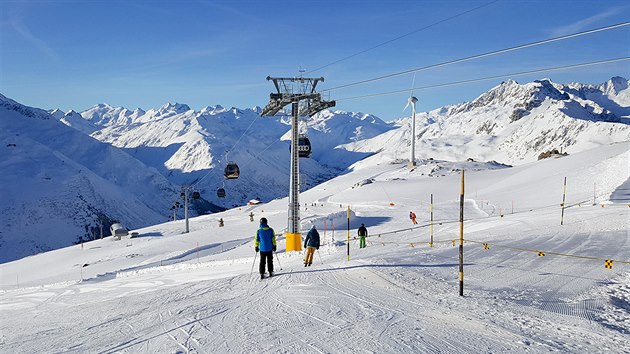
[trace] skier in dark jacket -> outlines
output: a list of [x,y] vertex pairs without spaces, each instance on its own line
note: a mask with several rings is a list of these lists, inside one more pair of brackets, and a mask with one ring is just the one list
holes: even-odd
[[265,264],[267,264],[267,268],[269,272],[269,276],[272,277],[274,269],[273,264],[273,254],[276,250],[276,240],[274,230],[268,226],[267,219],[263,217],[260,220],[260,226],[257,232],[254,241],[255,249],[256,253],[260,251],[260,260],[259,271],[262,279],[264,278],[265,268]]
[[367,230],[363,223],[362,223],[358,230],[358,235],[360,239],[360,248],[365,248],[366,246],[366,238],[368,234]]
[[318,231],[317,232],[316,228],[314,224],[311,229],[308,233],[306,237],[304,242],[304,246],[306,249],[306,253],[304,261],[304,266],[311,266],[315,250],[319,249],[320,243],[320,239]]

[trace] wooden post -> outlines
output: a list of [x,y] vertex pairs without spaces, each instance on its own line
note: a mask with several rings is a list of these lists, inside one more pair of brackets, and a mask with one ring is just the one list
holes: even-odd
[[331,219],[331,223],[332,239],[333,244],[334,242],[334,236],[335,232],[334,225],[334,219]]
[[350,208],[348,205],[347,214],[347,261],[351,260],[350,259]]
[[431,194],[430,199],[430,247],[433,247],[433,194]]
[[562,207],[561,218],[561,225],[563,225],[563,219],[565,207],[566,191],[566,187],[567,177],[565,177],[564,180],[564,187],[563,198],[561,206]]
[[461,177],[460,207],[460,229],[459,252],[459,295],[463,297],[464,266],[463,259],[464,255],[463,250],[463,244],[464,240],[463,236],[463,232],[464,224],[463,226],[464,216],[464,170],[462,170]]

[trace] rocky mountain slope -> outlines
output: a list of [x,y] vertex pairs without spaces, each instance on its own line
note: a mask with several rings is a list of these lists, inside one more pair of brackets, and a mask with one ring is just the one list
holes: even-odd
[[177,195],[174,186],[156,170],[142,163],[116,147],[98,141],[81,132],[67,126],[45,111],[25,106],[0,95],[0,168],[3,172],[0,176],[0,213],[2,228],[0,232],[0,263],[16,259],[35,253],[54,249],[100,236],[101,221],[107,234],[109,224],[119,221],[131,229],[165,221],[172,201]]
[[[432,158],[459,161],[470,158],[483,161],[495,160],[507,164],[514,165],[535,161],[541,153],[554,149],[569,153],[580,151],[601,145],[630,140],[630,90],[626,79],[616,77],[601,85],[557,84],[547,79],[524,84],[519,84],[512,80],[505,81],[472,101],[417,114],[416,119],[416,157],[422,159]],[[353,151],[381,153],[370,160],[378,161],[385,159],[409,159],[411,117],[397,121],[401,129],[388,132],[380,136],[351,144],[343,147]]]
[[[289,116],[259,117],[260,108],[244,109],[209,106],[197,112],[184,104],[167,104],[155,110],[129,109],[100,104],[82,112],[45,111],[24,106],[0,95],[0,163],[4,173],[0,179],[3,198],[0,205],[3,228],[0,232],[0,260],[5,261],[90,238],[97,234],[100,222],[120,221],[133,228],[164,221],[172,212],[169,207],[179,200],[180,185],[190,184],[203,198],[193,203],[191,215],[242,205],[251,199],[266,201],[286,196],[289,182]],[[630,91],[627,79],[616,77],[601,85],[559,84],[544,80],[523,84],[508,80],[471,101],[417,114],[416,155],[426,176],[437,177],[459,167],[449,162],[469,160],[492,162],[480,166],[516,165],[533,161],[543,152],[556,149],[570,154],[596,146],[630,140]],[[404,163],[410,155],[410,117],[388,124],[373,115],[338,111],[324,111],[301,122],[300,131],[308,135],[313,147],[312,158],[300,159],[302,191],[340,174],[378,163]],[[242,175],[236,180],[224,180],[223,169],[229,160],[238,163]],[[218,198],[217,188],[226,189],[227,198]]]

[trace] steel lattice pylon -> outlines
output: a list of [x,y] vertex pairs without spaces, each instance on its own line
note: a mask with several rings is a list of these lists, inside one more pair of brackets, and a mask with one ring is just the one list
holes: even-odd
[[[291,104],[292,109],[291,140],[291,174],[290,178],[288,220],[286,236],[286,251],[300,251],[302,248],[302,241],[300,232],[299,197],[299,166],[298,121],[300,115],[311,116],[324,109],[335,106],[335,101],[323,101],[320,94],[315,91],[315,87],[319,81],[324,81],[324,77],[316,78],[273,78],[268,76],[267,79],[273,81],[277,92],[270,94],[270,102],[266,105],[261,114],[271,116],[276,114],[287,105]],[[306,101],[304,108],[300,110],[300,101]],[[295,94],[294,85],[301,85]]]

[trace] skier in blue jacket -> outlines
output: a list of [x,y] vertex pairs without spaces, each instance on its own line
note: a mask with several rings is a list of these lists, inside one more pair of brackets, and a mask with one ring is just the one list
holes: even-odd
[[274,230],[268,226],[267,218],[260,218],[260,226],[257,232],[254,240],[255,250],[256,252],[260,252],[260,260],[259,271],[262,280],[264,278],[265,268],[265,264],[267,264],[267,268],[269,272],[269,276],[272,277],[274,269],[273,262],[273,254],[276,250],[276,240]]
[[304,266],[311,266],[315,250],[319,248],[320,244],[320,239],[318,231],[317,232],[316,228],[314,224],[311,229],[308,233],[306,237],[304,242],[304,246],[306,249],[306,253],[304,261]]

